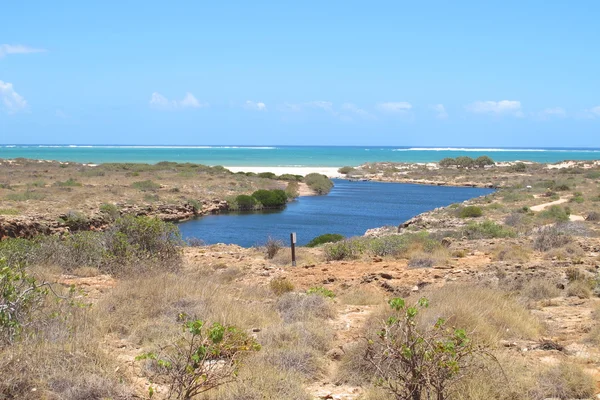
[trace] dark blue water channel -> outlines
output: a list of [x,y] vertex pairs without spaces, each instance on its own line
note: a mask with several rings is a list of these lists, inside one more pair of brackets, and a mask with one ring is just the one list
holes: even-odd
[[324,233],[339,233],[347,237],[363,235],[367,229],[390,225],[397,225],[406,220],[425,211],[491,193],[492,189],[445,187],[408,184],[369,182],[352,182],[344,180],[334,180],[335,186],[328,195],[301,197],[289,204],[284,210],[253,213],[233,213],[206,216],[179,224],[184,239],[194,237],[201,239],[208,244],[222,243],[235,244],[248,247],[264,243],[269,236],[289,242],[289,234],[296,231],[298,244],[303,246],[313,238]]

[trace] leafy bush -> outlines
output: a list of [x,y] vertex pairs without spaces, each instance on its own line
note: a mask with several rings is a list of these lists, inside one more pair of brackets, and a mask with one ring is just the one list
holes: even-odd
[[324,248],[324,254],[327,261],[351,259],[357,258],[362,252],[360,248],[360,240],[356,239],[347,239],[334,243],[327,244]]
[[486,166],[493,165],[496,163],[488,156],[484,155],[479,157],[474,160],[474,164],[479,167],[482,168]]
[[277,208],[285,206],[287,202],[287,196],[285,191],[277,189],[273,190],[268,190],[262,189],[254,192],[252,196],[261,203],[263,207],[268,208]]
[[355,171],[355,168],[350,166],[345,166],[338,169],[338,173],[345,175],[350,174],[350,173]]
[[344,239],[344,236],[340,234],[335,234],[327,233],[329,234],[324,234],[316,237],[311,240],[306,246],[307,247],[315,247],[321,245],[321,244],[338,242]]
[[280,180],[292,182],[297,182],[302,181],[303,177],[302,175],[290,174],[283,174],[279,176],[278,175],[277,179]]
[[539,218],[550,220],[557,222],[564,222],[569,220],[570,213],[570,209],[556,205],[554,205],[543,211],[538,214]]
[[308,289],[306,293],[310,295],[311,294],[319,295],[328,298],[334,298],[335,296],[334,292],[321,286],[317,286],[319,287],[313,287]]
[[512,229],[506,228],[501,225],[489,220],[478,223],[474,222],[470,223],[463,229],[461,233],[469,239],[498,238],[514,237],[516,234]]
[[375,338],[368,340],[365,356],[372,366],[372,373],[381,388],[396,399],[418,399],[425,398],[448,399],[450,387],[470,373],[478,358],[491,357],[485,348],[476,344],[463,329],[450,328],[441,317],[430,327],[422,328],[417,325],[416,319],[421,309],[428,307],[428,299],[422,298],[412,306],[407,306],[402,298],[393,298],[389,303],[393,311]]
[[324,195],[330,192],[331,189],[334,185],[332,181],[326,176],[321,174],[315,173],[310,173],[304,177],[304,181],[308,187],[320,195]]
[[474,218],[479,217],[483,215],[483,212],[481,208],[477,206],[467,206],[460,209],[458,215],[461,218]]
[[257,201],[255,197],[247,195],[238,195],[235,199],[238,209],[246,211],[247,210],[253,210],[257,203]]
[[276,174],[272,172],[262,172],[257,174],[257,176],[261,178],[272,179],[276,178]]
[[508,167],[507,170],[511,172],[526,172],[527,169],[526,164],[525,164],[522,162],[518,162]]
[[100,207],[99,209],[101,213],[105,214],[107,216],[112,220],[114,220],[120,216],[120,212],[117,206],[113,204],[109,203],[103,203]]
[[297,181],[289,181],[286,187],[285,192],[288,199],[294,199],[298,197],[299,195],[299,185]]
[[42,304],[47,294],[47,284],[38,282],[26,273],[23,264],[18,263],[12,264],[7,263],[5,259],[0,258],[0,345],[13,342],[19,335],[22,331],[32,320],[34,310]]
[[149,191],[153,192],[159,190],[161,185],[151,180],[146,180],[144,181],[138,181],[131,184],[131,187],[138,190],[143,191]]
[[[236,378],[240,365],[241,358],[246,354],[260,349],[260,345],[251,337],[244,332],[232,326],[224,326],[215,322],[211,327],[207,328],[202,320],[193,320],[184,323],[184,335],[178,340],[153,352],[146,353],[136,357],[136,360],[147,360],[150,364],[146,369],[151,375],[151,381],[164,380],[170,388],[166,398],[174,398],[188,400],[200,394],[218,387],[232,381]],[[150,385],[149,396],[153,396],[154,390]]]

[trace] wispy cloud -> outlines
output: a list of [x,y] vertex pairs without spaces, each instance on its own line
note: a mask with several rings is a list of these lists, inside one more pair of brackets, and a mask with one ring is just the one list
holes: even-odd
[[534,118],[545,120],[552,118],[564,118],[568,115],[565,109],[561,107],[553,107],[551,108],[547,108],[539,112],[535,113],[532,114]]
[[265,103],[261,102],[256,102],[248,100],[244,103],[244,108],[251,110],[260,111],[266,111],[267,107]]
[[3,107],[7,113],[12,114],[16,113],[23,110],[27,109],[27,101],[20,95],[15,91],[11,83],[0,80],[0,99],[2,102]]
[[437,104],[431,107],[436,113],[436,118],[441,119],[447,119],[449,115],[448,114],[443,104]]
[[395,113],[405,113],[412,109],[412,105],[408,102],[403,101],[399,102],[384,102],[377,104],[377,108],[384,112]]
[[154,92],[151,96],[150,102],[150,106],[157,109],[166,110],[189,108],[198,108],[207,107],[208,103],[200,103],[192,93],[188,92],[186,94],[182,100],[170,100],[158,92]]
[[22,45],[0,44],[0,58],[1,58],[7,55],[16,54],[26,54],[46,52],[45,49],[34,48]]
[[470,104],[465,107],[467,111],[474,113],[482,114],[503,115],[513,115],[518,117],[522,117],[523,113],[521,109],[521,105],[520,101],[510,100],[503,100],[499,101],[477,101]]
[[323,110],[324,111],[337,114],[334,110],[333,108],[333,104],[332,102],[324,101],[312,101],[305,104],[307,105],[307,106]]
[[351,113],[364,119],[375,119],[374,115],[352,103],[346,103],[342,104],[341,109],[345,112]]
[[586,109],[583,114],[585,119],[585,117],[590,118],[600,118],[600,105],[587,109]]

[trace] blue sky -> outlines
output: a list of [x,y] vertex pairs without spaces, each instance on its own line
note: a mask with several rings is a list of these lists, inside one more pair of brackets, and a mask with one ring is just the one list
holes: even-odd
[[208,2],[108,1],[4,2],[0,7],[0,143],[123,144],[245,144],[485,146],[600,146],[600,24],[600,1],[577,1],[493,1],[442,1],[404,2],[396,1]]

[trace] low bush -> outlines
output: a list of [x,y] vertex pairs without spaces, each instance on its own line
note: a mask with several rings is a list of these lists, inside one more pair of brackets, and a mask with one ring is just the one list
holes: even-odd
[[587,281],[582,279],[578,279],[569,283],[566,288],[567,294],[569,296],[573,296],[582,299],[590,298],[592,293],[591,284]]
[[60,221],[64,223],[72,231],[87,229],[89,225],[89,220],[86,215],[78,211],[69,211],[68,213],[60,217]]
[[5,209],[0,209],[0,215],[18,215],[20,214],[19,210],[11,208],[3,208]]
[[100,212],[107,216],[112,220],[116,219],[120,216],[120,212],[118,208],[115,204],[108,203],[104,203],[99,207]]
[[235,199],[235,203],[237,204],[237,208],[242,211],[253,210],[257,204],[258,202],[256,198],[252,196],[246,195],[238,195]]
[[531,389],[531,397],[535,399],[545,399],[549,398],[566,399],[578,399],[591,398],[596,390],[596,383],[594,378],[588,374],[578,365],[564,362],[551,366],[542,371],[537,374],[536,379],[537,385]]
[[20,201],[37,200],[41,200],[45,199],[46,196],[42,193],[31,190],[26,190],[25,192],[15,193],[10,193],[6,196],[6,200],[13,201]]
[[266,257],[270,260],[274,258],[277,254],[282,247],[283,249],[283,241],[279,240],[269,237],[266,243],[265,244]]
[[347,175],[355,171],[355,168],[350,166],[345,166],[338,169],[338,173],[345,175]]
[[[161,346],[158,350],[140,355],[135,360],[146,360],[147,364],[145,369],[151,377],[149,389],[150,398],[155,393],[151,383],[162,380],[167,383],[169,390],[166,397],[186,400],[225,384],[236,378],[242,358],[246,353],[259,350],[260,346],[255,340],[244,332],[232,326],[226,326],[216,323],[207,328],[202,320],[192,320],[184,323],[184,335],[172,343],[165,346]],[[218,362],[218,368],[214,367]]]
[[600,212],[594,211],[590,211],[592,212],[589,212],[585,219],[587,221],[595,222],[600,221]]
[[429,257],[425,257],[421,256],[422,257],[414,257],[409,260],[408,265],[409,268],[431,268],[434,266],[435,262],[434,258]]
[[321,174],[315,173],[310,173],[304,177],[304,181],[308,187],[320,195],[324,195],[329,193],[331,189],[334,185],[332,181],[326,176]]
[[477,206],[467,206],[459,209],[458,214],[459,218],[473,218],[480,217],[484,214],[481,208]]
[[360,248],[361,241],[358,239],[347,239],[334,243],[330,243],[325,245],[324,250],[325,259],[328,261],[344,260],[349,259],[354,259],[358,257],[362,252]]
[[495,247],[492,251],[492,259],[495,261],[507,261],[514,262],[523,263],[527,262],[530,258],[530,251],[522,245],[516,244],[503,244]]
[[272,172],[262,172],[257,174],[257,176],[261,178],[272,179],[276,178],[276,174]]
[[538,233],[534,238],[533,246],[535,250],[544,251],[548,251],[552,249],[564,246],[572,241],[572,237],[563,230],[559,225],[555,224],[555,225],[548,227],[541,228]]
[[143,181],[138,181],[131,184],[131,187],[138,190],[145,192],[147,191],[154,192],[159,190],[161,186],[161,185],[151,180],[147,180]]
[[551,299],[560,296],[560,291],[555,283],[544,278],[539,278],[530,280],[525,283],[519,293],[524,297],[531,300],[535,301]]
[[268,190],[263,189],[255,191],[252,195],[252,197],[262,204],[263,207],[268,208],[279,208],[285,206],[287,202],[287,196],[285,191],[277,189],[273,190]]
[[313,294],[322,296],[328,298],[335,298],[335,295],[333,291],[329,289],[320,286],[316,287],[312,287],[310,288],[305,292],[309,295]]
[[329,299],[323,296],[315,294],[305,295],[306,294],[286,293],[279,297],[276,303],[276,308],[283,320],[288,323],[298,321],[305,321],[313,319],[331,319],[335,315]]
[[269,286],[271,290],[276,296],[280,296],[286,293],[294,291],[294,286],[292,282],[285,278],[275,278],[270,281]]
[[504,227],[501,225],[489,220],[487,220],[479,223],[473,222],[469,223],[466,227],[462,229],[461,234],[469,239],[498,238],[516,237],[516,232],[510,228]]
[[285,189],[285,193],[288,199],[294,199],[298,197],[299,195],[299,185],[297,181],[289,181]]
[[344,239],[345,238],[343,235],[339,234],[335,234],[327,233],[329,234],[324,234],[316,237],[311,240],[306,246],[307,247],[314,247],[327,243],[333,243],[338,242]]
[[65,181],[58,181],[53,184],[54,186],[61,187],[77,187],[82,186],[82,184],[74,179],[72,178],[70,178]]

